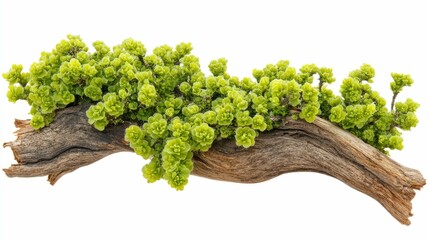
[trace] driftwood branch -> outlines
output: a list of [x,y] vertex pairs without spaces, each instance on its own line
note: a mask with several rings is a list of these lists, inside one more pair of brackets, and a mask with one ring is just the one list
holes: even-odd
[[[208,152],[194,154],[194,169],[192,174],[212,179],[244,183],[255,183],[265,181],[288,172],[308,171],[322,173],[337,178],[353,188],[370,196],[379,202],[401,223],[410,224],[409,217],[412,216],[411,210],[412,206],[411,201],[415,195],[415,189],[419,189],[425,184],[425,180],[419,171],[402,166],[351,134],[322,119],[318,118],[313,124],[287,119],[279,129],[260,134],[254,147],[247,149],[236,146],[234,140],[224,140],[216,142]],[[8,177],[31,177],[48,175],[48,179],[52,185],[63,175],[99,160],[106,156],[117,152],[132,151],[123,139],[125,129],[130,123],[109,127],[103,132],[99,132],[87,123],[85,112],[88,106],[74,106],[58,112],[55,122],[40,131],[34,131],[25,120],[16,120],[15,124],[18,129],[16,141],[5,143],[3,147],[11,147],[17,163],[4,170]]]

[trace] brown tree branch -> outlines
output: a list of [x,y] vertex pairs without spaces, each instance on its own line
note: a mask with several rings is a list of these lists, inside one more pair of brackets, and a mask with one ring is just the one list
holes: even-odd
[[[410,225],[411,201],[415,195],[414,189],[419,189],[425,184],[425,180],[419,171],[405,167],[397,163],[371,146],[366,144],[351,134],[318,117],[315,122],[311,124],[304,121],[286,120],[279,129],[260,134],[254,147],[247,149],[236,146],[234,140],[217,141],[208,152],[199,152],[194,155],[194,169],[192,174],[218,180],[245,183],[255,183],[265,181],[282,174],[290,172],[307,171],[322,173],[337,178],[353,188],[370,196],[379,202],[401,223]],[[35,131],[28,125],[28,121],[16,120],[15,125],[20,129],[16,132],[17,140],[3,144],[11,148],[18,163],[3,171],[10,177],[28,177],[48,175],[48,179],[52,185],[63,175],[99,160],[113,153],[125,151],[132,151],[123,139],[125,129],[130,123],[109,127],[101,133],[87,123],[85,112],[88,106],[76,106],[60,111],[52,124],[39,131]]]

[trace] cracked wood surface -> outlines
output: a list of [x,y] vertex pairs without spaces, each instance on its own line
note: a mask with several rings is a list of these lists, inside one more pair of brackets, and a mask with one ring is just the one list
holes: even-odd
[[[278,129],[263,133],[257,137],[255,146],[248,149],[236,146],[234,140],[223,140],[215,142],[209,151],[194,153],[194,166],[193,175],[219,180],[243,183],[258,183],[289,172],[316,172],[331,176],[377,200],[386,210],[402,224],[410,224],[409,217],[411,216],[412,200],[417,190],[425,185],[425,180],[419,171],[400,165],[384,154],[354,136],[323,119],[319,118],[311,124],[304,121],[287,119]],[[58,112],[56,119],[52,124],[38,131],[31,129],[28,120],[16,120],[15,124],[18,129],[16,133],[17,137],[15,141],[5,143],[3,147],[11,147],[17,163],[4,170],[8,177],[31,177],[47,175],[50,183],[55,184],[63,175],[90,164],[114,153],[128,151],[132,151],[124,140],[124,132],[129,123],[109,127],[101,133],[88,124],[85,112],[89,105],[82,105],[67,108]]]

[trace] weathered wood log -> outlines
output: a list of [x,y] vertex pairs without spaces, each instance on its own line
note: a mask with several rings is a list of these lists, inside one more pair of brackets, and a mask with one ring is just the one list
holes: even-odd
[[[265,181],[288,172],[308,171],[326,174],[342,181],[351,187],[372,197],[380,203],[400,222],[408,225],[412,206],[411,201],[415,195],[415,190],[425,185],[425,180],[419,171],[402,166],[384,154],[349,133],[318,117],[315,122],[310,124],[305,121],[286,119],[280,128],[262,134],[257,138],[255,146],[248,149],[236,146],[234,140],[222,140],[215,143],[209,151],[196,153],[194,157],[194,169],[192,174],[212,179],[244,183],[255,183]],[[124,131],[129,123],[108,127],[103,133],[98,131],[88,124],[85,112],[88,106],[80,105],[59,111],[54,123],[39,131],[32,130],[27,120],[15,120],[15,126],[20,129],[16,132],[17,140],[3,144],[11,148],[18,163],[4,170],[8,177],[31,177],[48,175],[49,182],[53,184],[65,174],[97,161],[104,157],[117,152],[132,151],[124,140]]]

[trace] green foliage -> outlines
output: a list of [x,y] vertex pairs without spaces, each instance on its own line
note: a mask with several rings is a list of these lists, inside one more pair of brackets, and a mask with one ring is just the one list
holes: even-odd
[[334,107],[330,110],[329,120],[334,123],[339,123],[343,121],[346,117],[348,112],[344,111],[344,107],[342,105],[338,105]]
[[14,103],[18,100],[23,99],[25,99],[25,95],[23,86],[19,85],[10,85],[8,86],[9,90],[7,93],[7,96],[9,101]]
[[106,112],[104,106],[105,105],[101,102],[100,102],[95,105],[93,105],[87,110],[86,115],[87,115],[89,124],[94,124],[94,125],[98,130],[103,131],[108,123],[107,119],[106,118]]
[[403,87],[407,86],[411,86],[413,83],[413,81],[410,75],[400,74],[396,73],[392,73],[391,75],[394,81],[390,84],[391,89],[393,92],[394,93],[398,93],[403,90]]
[[178,44],[175,48],[165,45],[155,48],[150,55],[141,42],[128,38],[112,49],[99,40],[93,43],[95,51],[91,53],[80,37],[69,35],[50,52],[43,52],[38,62],[32,64],[28,72],[23,72],[23,65],[13,65],[8,73],[2,75],[9,82],[8,101],[26,100],[31,107],[32,118],[30,123],[36,130],[48,125],[54,120],[56,110],[70,106],[86,103],[92,103],[86,113],[89,123],[102,132],[111,125],[127,121],[135,123],[126,129],[125,138],[135,153],[151,161],[142,168],[143,176],[151,183],[163,178],[174,188],[182,191],[193,168],[192,156],[195,151],[208,151],[215,140],[235,137],[237,146],[252,147],[260,132],[271,130],[280,124],[284,118],[314,122],[318,116],[328,120],[349,131],[381,151],[403,148],[401,130],[409,130],[417,125],[416,111],[420,105],[410,99],[395,103],[395,99],[403,87],[412,85],[413,81],[409,75],[392,73],[393,81],[390,86],[393,93],[392,109],[388,111],[385,99],[372,89],[370,84],[375,76],[375,71],[370,65],[364,64],[358,69],[352,71],[341,84],[340,95],[335,94],[328,86],[335,81],[332,69],[308,63],[297,70],[289,65],[289,61],[283,60],[275,64],[268,64],[262,69],[254,69],[252,73],[255,80],[230,76],[227,72],[227,60],[223,58],[211,61],[209,67],[211,74],[206,76],[201,70],[199,59],[191,54],[192,46],[188,43]]
[[256,130],[261,131],[261,132],[266,130],[267,128],[267,124],[263,116],[259,114],[257,114],[253,117],[252,122],[252,128]]
[[238,127],[236,130],[235,136],[236,142],[238,146],[242,146],[246,148],[248,148],[254,145],[255,143],[255,137],[257,136],[257,132],[253,129],[249,127]]
[[227,60],[224,58],[219,58],[221,59],[211,61],[209,65],[210,72],[215,76],[217,76],[225,74],[227,69]]
[[149,117],[148,121],[143,126],[144,128],[150,136],[151,138],[156,139],[162,138],[166,137],[168,133],[167,130],[167,120],[163,118],[163,117],[160,113],[156,113],[151,117]]
[[404,130],[410,130],[413,126],[414,128],[418,124],[418,120],[416,115],[415,113],[419,106],[419,104],[415,102],[411,99],[407,99],[404,103],[400,102],[397,102],[395,106],[396,111],[395,114],[395,124],[400,128]]
[[192,149],[189,143],[184,141],[179,138],[173,138],[167,140],[165,145],[162,151],[162,157],[163,161],[162,166],[165,171],[164,178],[167,180],[171,187],[175,188],[178,190],[183,190],[184,186],[187,184],[189,175],[192,170],[193,166],[192,159]]
[[206,123],[203,123],[199,125],[192,128],[192,138],[195,142],[195,145],[193,149],[194,150],[208,151],[211,146],[211,145],[215,139],[215,130]]

